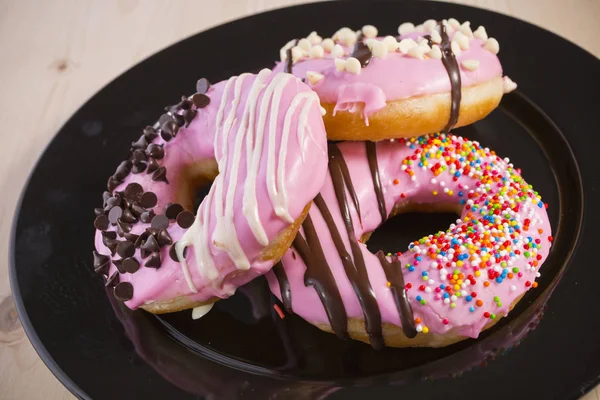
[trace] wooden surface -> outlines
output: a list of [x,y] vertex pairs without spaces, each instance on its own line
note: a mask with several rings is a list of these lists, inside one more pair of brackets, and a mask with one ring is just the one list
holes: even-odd
[[[0,266],[0,399],[62,399],[73,398],[41,361],[26,338],[15,311],[8,280],[8,241],[15,205],[29,171],[49,140],[76,109],[99,89],[122,72],[157,51],[194,33],[229,20],[270,9],[304,2],[291,0],[119,0],[0,0],[0,123],[3,146],[0,161],[0,192],[2,196],[0,207],[0,253],[3,257]],[[526,20],[562,35],[596,55],[600,55],[599,29],[597,23],[600,18],[600,0],[466,0],[458,2],[490,9]],[[600,400],[599,388],[585,396],[584,400]],[[35,103],[35,107],[28,107],[26,120],[23,111],[23,105]]]

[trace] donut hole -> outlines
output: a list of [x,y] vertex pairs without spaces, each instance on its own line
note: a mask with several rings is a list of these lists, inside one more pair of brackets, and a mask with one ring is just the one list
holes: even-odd
[[179,176],[178,189],[176,196],[177,201],[185,209],[195,213],[203,199],[208,193],[212,183],[218,174],[218,167],[216,161],[212,159],[203,160],[187,166],[182,169]]
[[460,205],[448,203],[424,204],[410,203],[408,204],[396,205],[389,218],[373,231],[363,235],[361,240],[366,243],[369,250],[374,253],[380,250],[386,253],[405,252],[410,243],[423,237],[441,231],[446,231],[451,224],[455,223],[462,209]]

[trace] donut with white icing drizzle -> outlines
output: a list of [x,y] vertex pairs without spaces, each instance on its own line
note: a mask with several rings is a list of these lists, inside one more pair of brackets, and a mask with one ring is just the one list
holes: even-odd
[[[231,296],[237,287],[268,271],[289,247],[326,175],[327,167],[326,136],[317,95],[298,78],[286,73],[276,73],[264,68],[258,75],[242,74],[212,86],[204,79],[198,81],[196,94],[167,109],[155,127],[147,127],[142,137],[132,145],[132,154],[109,179],[103,207],[96,209],[94,267],[105,279],[107,286],[113,286],[115,295],[133,309],[141,307],[156,314],[200,306],[194,314],[198,316],[208,311],[216,299]],[[209,184],[210,189],[194,215],[194,204],[197,188]]]
[[440,22],[429,20],[418,26],[408,23],[400,25],[397,36],[378,37],[378,30],[369,24],[357,33],[348,28],[339,29],[331,38],[322,39],[315,31],[305,38],[288,42],[280,51],[281,62],[276,66],[275,71],[286,71],[304,79],[319,96],[327,113],[324,118],[329,140],[378,140],[403,137],[411,137],[436,132],[447,132],[454,127],[465,126],[483,118],[497,107],[504,93],[515,89],[517,85],[507,77],[502,78],[502,67],[497,56],[499,45],[497,40],[488,36],[484,26],[472,31],[469,21],[461,23],[451,18]]
[[[335,332],[341,338],[350,337],[371,343],[376,349],[386,346],[444,346],[466,338],[474,338],[505,315],[527,290],[537,286],[536,279],[552,242],[551,230],[545,206],[537,192],[523,180],[519,169],[478,143],[448,134],[434,134],[406,140],[329,144],[329,174],[290,250],[267,276],[272,291],[282,300],[287,311],[295,313],[323,330]],[[408,210],[439,211],[456,211],[461,217],[445,231],[433,234],[411,243],[407,252],[394,254],[371,253],[363,242],[384,221],[394,215]]]

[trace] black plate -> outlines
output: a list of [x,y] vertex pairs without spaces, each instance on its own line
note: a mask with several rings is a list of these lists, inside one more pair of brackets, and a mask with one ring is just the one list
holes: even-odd
[[[75,394],[84,398],[256,398],[345,398],[349,397],[398,398],[576,398],[600,382],[600,312],[597,244],[600,221],[598,185],[598,150],[589,139],[597,136],[600,63],[595,57],[553,34],[513,18],[473,8],[433,2],[390,3],[322,3],[273,11],[223,25],[182,41],[140,63],[99,92],[68,121],[48,147],[31,176],[16,216],[12,244],[11,284],[21,320],[33,345],[54,374]],[[195,80],[202,75],[215,82],[235,74],[271,66],[281,46],[290,38],[305,35],[312,30],[331,35],[340,26],[358,27],[371,22],[383,33],[395,33],[399,22],[451,17],[483,25],[502,43],[501,59],[506,73],[519,83],[519,91],[505,97],[500,108],[485,120],[456,132],[482,142],[513,161],[547,201],[555,240],[537,289],[530,291],[510,316],[475,340],[470,340],[442,349],[387,349],[378,353],[362,343],[341,341],[292,315],[279,320],[272,308],[274,301],[259,278],[230,299],[221,302],[201,321],[191,321],[189,312],[157,317],[127,310],[107,297],[100,279],[92,273],[93,208],[99,204],[107,176],[127,153],[130,142],[161,113],[162,107],[193,91]],[[398,251],[411,239],[449,224],[450,216],[407,215],[395,218],[376,231],[368,246]],[[508,356],[497,357],[516,346],[527,334],[528,338]],[[538,329],[533,332],[554,289]]]

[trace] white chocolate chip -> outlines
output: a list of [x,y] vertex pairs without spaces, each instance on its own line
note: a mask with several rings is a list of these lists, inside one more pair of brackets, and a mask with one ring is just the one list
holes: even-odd
[[310,57],[313,58],[322,58],[324,55],[324,51],[323,47],[319,45],[316,45],[312,47],[310,51]]
[[473,38],[473,33],[470,27],[470,23],[468,20],[461,25],[459,29],[460,31],[461,32],[469,38]]
[[438,60],[442,58],[442,54],[441,50],[439,46],[434,44],[431,49],[427,54],[427,56],[434,59],[438,59]]
[[431,32],[431,41],[434,43],[440,44],[442,41],[442,40],[441,36],[437,30],[435,30]]
[[338,32],[335,33],[333,38],[344,45],[349,46],[351,46],[355,44],[357,40],[357,36],[356,32],[352,31],[350,28],[344,27],[345,28],[341,28]]
[[378,31],[376,27],[372,25],[366,25],[362,27],[362,31],[363,35],[367,38],[373,38],[377,37],[378,33]]
[[494,38],[490,38],[486,40],[484,47],[487,50],[493,53],[494,54],[498,54],[499,50],[499,45],[498,41]]
[[346,71],[355,74],[360,74],[362,68],[360,62],[357,58],[354,57],[350,57],[346,59],[345,63],[345,67]]
[[287,59],[287,50],[291,48],[295,45],[295,39],[293,39],[284,45],[280,50],[280,60],[282,61],[286,61]]
[[420,59],[424,59],[424,56],[427,51],[426,50],[423,46],[414,46],[409,49],[407,53],[409,56]]
[[454,41],[458,43],[461,49],[461,50],[465,50],[469,49],[469,38],[464,34],[461,31],[457,31],[453,37],[452,41],[454,42]]
[[346,67],[346,63],[344,59],[339,58],[335,58],[334,62],[336,67],[337,71],[341,72],[345,71]]
[[301,48],[303,50],[309,52],[312,46],[312,45],[308,39],[304,38],[299,40],[297,46]]
[[319,44],[321,43],[323,39],[318,35],[316,31],[312,31],[307,37],[311,44],[316,45],[314,44]]
[[320,109],[322,116],[326,115],[326,109],[321,106],[320,105]]
[[389,52],[394,51],[397,49],[398,45],[398,43],[395,37],[391,36],[387,36],[383,39],[383,43],[385,43],[388,49]]
[[320,73],[313,71],[307,71],[306,74],[308,81],[313,85],[315,84],[324,78],[324,75]]
[[426,38],[421,37],[417,38],[419,46],[424,45],[428,45],[429,41]]
[[481,26],[479,26],[473,33],[474,37],[482,40],[485,41],[489,38],[488,37],[485,27]]
[[373,38],[370,38],[366,40],[365,43],[369,48],[371,51],[375,45],[375,44],[379,42],[377,39]]
[[421,24],[416,26],[415,27],[415,31],[420,33],[424,33],[425,32],[425,28],[424,28],[423,24]]
[[517,84],[513,81],[507,76],[504,76],[503,79],[503,89],[504,93],[508,93],[511,92],[517,88]]
[[410,49],[414,47],[418,47],[418,45],[413,39],[409,38],[405,39],[402,39],[398,47],[401,53],[406,54],[407,54]]
[[437,25],[437,21],[433,19],[428,19],[430,20],[426,20],[423,24],[423,26],[426,32],[430,32],[434,30],[435,29]]
[[302,49],[300,47],[296,46],[294,47],[293,47],[291,51],[292,55],[292,60],[294,63],[303,58],[304,57],[304,53]]
[[376,41],[373,46],[371,50],[374,57],[381,58],[382,58],[386,56],[388,52],[388,48],[386,44],[382,42],[378,41]]
[[398,29],[398,33],[401,35],[403,35],[411,33],[415,31],[415,26],[413,23],[407,22],[401,24]]
[[323,40],[321,44],[323,48],[326,52],[331,52],[335,45],[335,43],[331,38],[327,38]]
[[419,47],[421,47],[423,49],[424,53],[425,54],[431,51],[431,47],[429,45],[427,41],[426,41],[419,43]]
[[462,50],[461,50],[460,46],[456,41],[452,41],[451,44],[451,49],[455,56],[459,56],[460,55]]
[[454,18],[449,18],[448,21],[447,20],[449,26],[454,29],[458,29],[461,25],[459,21]]
[[344,50],[342,46],[338,44],[336,44],[333,48],[331,52],[332,57],[340,57],[344,56]]
[[468,70],[473,71],[477,70],[480,64],[481,63],[477,60],[470,59],[468,60],[463,60],[461,63],[462,66]]

